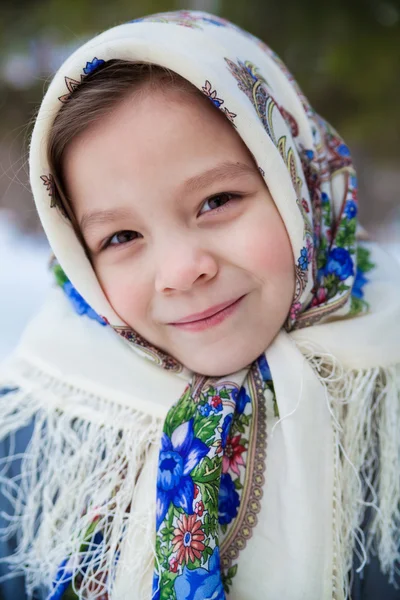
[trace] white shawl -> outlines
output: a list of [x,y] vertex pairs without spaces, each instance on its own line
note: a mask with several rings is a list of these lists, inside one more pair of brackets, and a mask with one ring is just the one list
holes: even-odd
[[[272,399],[266,393],[267,429],[267,454],[257,527],[242,553],[230,600],[301,600],[341,600],[348,596],[348,576],[355,549],[363,566],[374,535],[381,568],[393,579],[400,546],[400,429],[400,318],[398,265],[371,243],[372,260],[376,264],[364,293],[371,312],[347,319],[349,305],[345,291],[329,320],[288,333],[282,329],[266,352],[276,392],[279,420],[275,415]],[[88,505],[107,512],[110,545],[103,558],[108,575],[109,600],[150,599],[154,556],[155,486],[159,439],[167,410],[179,398],[192,375],[185,368],[179,373],[171,373],[144,359],[142,352],[117,336],[112,329],[75,314],[61,290],[55,290],[41,313],[29,326],[16,352],[0,371],[0,389],[11,388],[0,403],[0,435],[11,435],[35,417],[34,435],[23,457],[21,478],[17,481],[1,480],[15,508],[7,533],[20,532],[18,552],[8,560],[25,573],[29,592],[39,585],[51,586],[60,563],[70,555],[72,564],[78,560],[82,533],[95,515],[84,511]],[[215,81],[238,132],[255,157],[289,233],[300,281],[295,307],[298,314],[310,303],[312,284],[305,243],[313,244],[310,218],[301,207],[300,199],[311,200],[297,150],[317,146],[318,120],[288,72],[273,53],[258,40],[210,16],[189,12],[116,27],[85,44],[63,65],[50,86],[36,122],[30,157],[31,182],[36,204],[51,245],[67,276],[89,304],[115,326],[123,325],[107,301],[70,224],[50,204],[52,182],[47,163],[45,141],[53,119],[59,109],[59,101],[79,84],[83,66],[114,58],[154,62],[171,68],[207,93],[204,82]],[[246,70],[243,59],[262,66],[274,94],[285,101],[301,130],[295,146],[280,111],[270,103],[272,133],[268,135],[250,101],[226,67],[226,56]],[[346,180],[353,173],[345,170],[323,186],[332,199],[332,210],[341,211]],[[367,500],[373,508],[374,519],[365,540],[361,528]],[[86,597],[83,587],[78,598]]]
[[[354,547],[363,565],[371,539],[364,540],[360,527],[366,506],[362,479],[370,482],[374,520],[369,533],[377,535],[377,549],[382,568],[393,578],[395,562],[399,557],[400,450],[399,445],[400,400],[400,352],[395,328],[384,324],[400,320],[400,307],[396,297],[397,282],[389,282],[385,266],[393,278],[396,262],[376,247],[373,257],[383,267],[376,271],[367,291],[372,311],[350,322],[339,321],[289,333],[281,331],[266,353],[275,384],[280,417],[278,421],[267,399],[267,462],[261,510],[252,540],[241,554],[231,600],[270,598],[319,600],[342,599],[346,593],[345,576],[352,564]],[[116,545],[124,538],[111,600],[150,599],[154,555],[155,485],[159,440],[166,412],[183,392],[188,377],[165,371],[127,350],[126,342],[94,321],[77,315],[60,289],[55,289],[40,314],[32,321],[13,356],[1,367],[0,386],[20,387],[1,404],[1,435],[10,434],[36,418],[34,435],[24,458],[22,480],[12,485],[17,520],[10,523],[10,530],[23,530],[18,552],[10,561],[24,570],[30,591],[39,584],[50,586],[58,566],[65,557],[77,552],[76,535],[93,515],[82,516],[85,505],[102,506],[107,503],[112,517],[112,539]],[[370,342],[375,327],[381,332],[382,346]],[[40,529],[35,534],[35,520],[39,506],[43,508]],[[379,478],[374,478],[375,459],[380,456]],[[115,569],[111,556],[105,557],[113,574]],[[110,493],[118,484],[119,492],[111,502]],[[58,490],[57,503],[52,503],[52,490]],[[129,471],[121,478],[123,463]],[[130,514],[124,511],[132,500]],[[125,434],[116,442],[120,430]]]

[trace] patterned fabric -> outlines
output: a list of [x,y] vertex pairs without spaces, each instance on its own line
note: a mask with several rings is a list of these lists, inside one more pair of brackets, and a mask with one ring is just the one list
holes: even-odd
[[265,389],[273,389],[268,366],[264,356],[253,365],[241,388],[234,382],[226,379],[213,382],[206,378],[201,378],[188,387],[180,401],[169,412],[165,422],[158,465],[156,531],[156,570],[153,586],[153,599],[225,598],[224,592],[229,592],[235,574],[240,550],[244,548],[257,521],[256,516],[260,508],[261,487],[264,480],[265,440]]
[[84,315],[100,323],[101,325],[106,326],[107,322],[94,311],[88,304],[75,288],[67,277],[55,258],[52,258],[51,265],[51,269],[57,284],[61,287],[66,295],[69,299],[76,313],[80,315]]
[[[140,354],[166,369],[185,374],[185,366],[150,345],[119,319],[107,301],[66,217],[54,209],[54,180],[47,167],[44,144],[54,115],[69,99],[84,78],[109,60],[115,58],[152,61],[175,70],[191,81],[226,117],[251,150],[285,224],[293,248],[296,289],[285,327],[288,332],[321,323],[332,317],[352,317],[369,309],[363,295],[367,272],[373,268],[368,251],[357,243],[357,179],[349,149],[334,129],[315,113],[287,69],[271,49],[258,39],[223,19],[199,12],[179,11],[139,19],[107,32],[81,48],[63,66],[55,78],[44,101],[33,137],[31,157],[31,179],[38,210],[59,264],[56,269],[58,281],[76,305],[74,294],[78,294],[87,308],[81,312],[108,324]],[[180,600],[206,598],[223,599],[234,584],[240,552],[250,540],[260,507],[265,464],[265,394],[272,395],[277,415],[278,407],[268,365],[263,354],[249,369],[218,380],[194,376],[184,394],[170,410],[165,421],[159,459],[157,485],[156,552],[153,598]],[[172,44],[179,32],[181,43],[187,42],[187,55],[196,59],[200,40],[205,64],[188,72],[173,53],[165,59],[165,45]],[[58,572],[53,599],[64,597],[59,592],[72,593],[72,574],[66,576],[67,559]],[[155,29],[144,55],[135,46],[135,39]],[[112,42],[124,38],[124,52]],[[210,43],[219,41],[220,55]],[[157,32],[161,44],[152,43]]]
[[[129,24],[134,37],[134,26],[144,23],[160,23],[204,31],[205,35],[219,36],[215,31],[225,28],[234,31],[238,44],[243,50],[241,58],[222,56],[220,67],[228,71],[234,79],[240,92],[246,95],[287,171],[293,192],[290,209],[292,219],[296,218],[297,240],[292,239],[295,260],[296,290],[286,326],[287,330],[308,326],[335,315],[357,314],[368,309],[367,303],[359,301],[359,279],[355,287],[357,271],[357,180],[349,149],[334,129],[315,113],[285,65],[265,43],[221,18],[191,11],[179,11],[174,13],[165,13],[135,20]],[[227,95],[232,95],[231,85],[227,94],[211,77],[197,86],[225,115],[240,132],[239,113],[233,111]],[[61,104],[66,102],[85,76],[93,73],[109,58],[95,56],[83,63],[79,74],[63,74],[63,84],[66,89],[58,97]],[[51,200],[54,194],[53,174],[46,173],[39,176]],[[258,62],[250,60],[243,53],[250,40],[252,50],[258,50]],[[283,75],[286,87],[290,85],[290,96],[280,101]],[[268,170],[263,167],[266,158],[262,156],[258,167],[269,184]],[[146,353],[146,345],[133,337],[132,342],[141,353]],[[116,321],[115,316],[108,311],[103,317],[112,324]],[[280,69],[280,76],[272,78],[268,70]],[[159,362],[151,350],[148,357]],[[278,198],[274,197],[279,207]]]
[[[296,207],[303,224],[303,244],[295,256],[296,291],[286,324],[287,330],[311,325],[337,313],[354,315],[369,308],[362,298],[362,287],[367,281],[364,274],[371,267],[366,250],[362,249],[364,259],[357,265],[357,181],[348,147],[334,130],[314,112],[285,66],[266,45],[250,36],[260,49],[268,55],[287,77],[302,103],[312,134],[312,144],[306,142],[299,122],[279,100],[267,74],[245,56],[234,60],[224,56],[225,67],[234,79],[239,90],[247,97],[288,171],[295,195]],[[247,377],[241,388],[222,381],[212,386],[206,380],[205,391],[189,389],[170,413],[165,424],[161,448],[157,488],[157,563],[153,598],[192,598],[201,578],[205,596],[223,598],[223,587],[227,591],[237,567],[220,577],[219,527],[224,528],[236,517],[241,501],[241,481],[237,479],[236,487],[227,469],[228,464],[238,476],[240,467],[245,466],[242,454],[247,451],[231,428],[239,414],[235,402],[238,393],[248,395]],[[233,28],[242,36],[250,35],[221,19],[182,11],[178,13],[151,16],[134,22],[148,21],[202,29],[215,26]],[[176,369],[175,362],[149,345],[130,329],[115,326],[116,331],[164,367]],[[200,90],[215,104],[236,127],[237,114],[228,108],[223,96],[207,78]],[[106,62],[96,56],[82,67],[81,80],[65,77],[68,93],[59,96],[60,102],[65,103],[83,78]],[[335,200],[332,183],[335,176],[340,176],[343,184],[342,197]],[[40,176],[51,196],[53,191],[50,174]],[[94,311],[88,307],[87,314],[93,318]],[[215,589],[208,589],[209,581]]]

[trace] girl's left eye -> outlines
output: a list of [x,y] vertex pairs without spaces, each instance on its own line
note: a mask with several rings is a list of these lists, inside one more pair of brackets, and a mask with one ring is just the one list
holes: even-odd
[[232,200],[239,197],[237,195],[230,193],[221,193],[210,198],[205,201],[202,206],[199,214],[203,214],[206,212],[215,211],[213,210],[223,209],[224,206]]
[[114,247],[123,245],[141,237],[141,234],[135,231],[129,230],[123,230],[114,234],[114,235],[107,239],[103,247],[103,249],[110,247]]

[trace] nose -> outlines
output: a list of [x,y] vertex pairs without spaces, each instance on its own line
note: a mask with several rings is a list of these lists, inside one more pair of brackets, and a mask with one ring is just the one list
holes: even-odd
[[159,248],[155,281],[155,288],[157,292],[168,293],[175,291],[188,291],[194,286],[212,280],[216,275],[218,271],[218,265],[216,260],[209,251],[199,248],[188,240],[178,240],[175,238],[162,248]]

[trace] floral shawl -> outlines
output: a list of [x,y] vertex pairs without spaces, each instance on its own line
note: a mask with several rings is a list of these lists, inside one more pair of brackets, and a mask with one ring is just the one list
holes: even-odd
[[[28,417],[35,417],[35,431],[23,462],[22,483],[14,497],[15,517],[9,528],[23,527],[19,550],[9,561],[26,573],[29,591],[44,583],[51,591],[49,598],[172,599],[233,599],[340,600],[348,596],[353,552],[359,553],[361,568],[373,543],[384,571],[394,578],[399,542],[400,459],[398,433],[400,418],[400,308],[394,298],[400,282],[396,267],[376,245],[359,240],[357,180],[349,149],[333,128],[314,112],[284,64],[266,44],[223,19],[205,13],[182,11],[151,16],[112,28],[78,49],[58,70],[44,98],[33,133],[30,156],[30,176],[36,206],[56,259],[53,270],[65,296],[59,289],[28,332],[1,379],[7,403],[1,414],[4,434],[9,434]],[[86,75],[113,58],[160,64],[178,73],[199,89],[229,120],[251,152],[282,216],[293,250],[296,290],[285,326],[263,355],[248,368],[221,378],[200,377],[141,338],[119,319],[106,299],[69,221],[53,205],[54,182],[46,160],[46,142],[54,117]],[[367,501],[375,510],[368,540],[359,533]],[[82,361],[72,360],[77,342]],[[71,301],[81,318],[72,313],[66,297]]]

